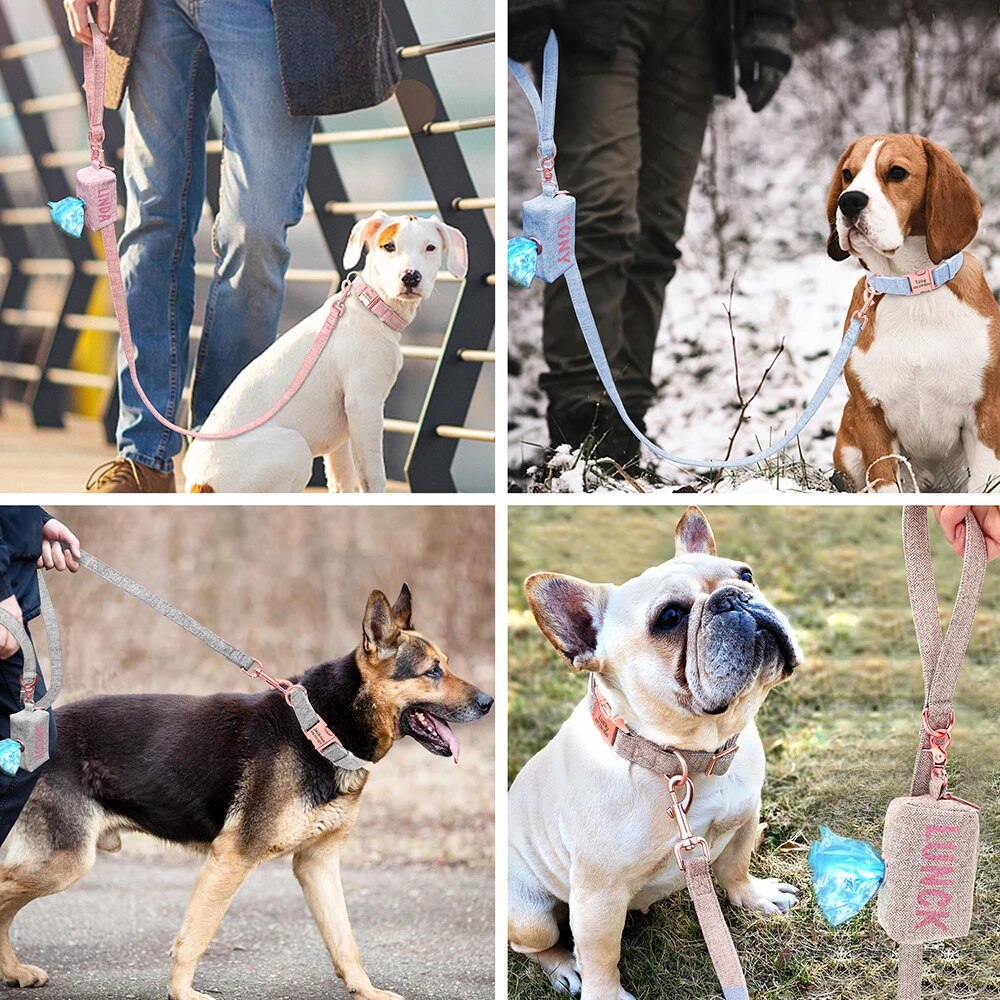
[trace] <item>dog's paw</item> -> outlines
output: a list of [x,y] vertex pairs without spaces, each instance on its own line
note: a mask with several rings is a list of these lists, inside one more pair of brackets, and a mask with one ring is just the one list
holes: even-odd
[[350,995],[357,1000],[405,1000],[402,996],[393,992],[380,990],[373,987],[367,989],[350,991]]
[[760,879],[750,875],[747,880],[725,888],[733,906],[748,908],[769,914],[784,913],[797,903],[797,889],[793,886],[773,878]]
[[212,997],[192,989],[187,989],[189,990],[172,992],[168,993],[168,1000],[218,1000],[218,997]]
[[18,986],[23,989],[33,986],[44,986],[49,980],[49,974],[43,969],[39,969],[37,965],[17,965],[8,972],[4,972],[3,977],[5,983],[9,986]]
[[9,986],[24,988],[39,987],[46,985],[49,980],[48,973],[43,969],[29,965],[19,965],[8,974],[4,975],[5,982]]
[[582,983],[574,960],[570,959],[546,971],[550,982],[556,993],[576,997],[580,996],[582,988]]
[[3,976],[4,980],[8,986],[24,988],[39,987],[46,985],[49,979],[47,972],[40,968],[34,966],[21,964],[9,972],[5,972]]

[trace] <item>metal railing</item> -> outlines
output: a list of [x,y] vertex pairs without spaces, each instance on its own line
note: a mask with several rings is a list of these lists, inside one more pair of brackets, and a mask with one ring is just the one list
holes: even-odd
[[[379,209],[392,213],[436,212],[444,222],[461,229],[468,241],[470,272],[458,292],[457,303],[437,345],[403,343],[404,364],[434,363],[418,420],[386,417],[385,434],[408,436],[410,443],[403,468],[408,487],[416,492],[450,492],[456,489],[452,468],[458,443],[464,441],[494,445],[494,430],[465,426],[481,370],[496,363],[490,344],[494,323],[494,237],[486,213],[495,207],[494,198],[477,192],[457,137],[460,133],[496,127],[493,115],[452,120],[446,113],[429,60],[435,54],[494,43],[492,32],[426,43],[419,40],[405,0],[385,0],[405,78],[396,96],[405,125],[380,128],[315,132],[307,183],[311,214],[334,261],[338,261],[357,217]],[[45,205],[14,204],[7,179],[16,174],[32,174],[45,201],[57,201],[74,193],[70,185],[73,171],[90,161],[87,150],[58,150],[52,142],[46,117],[75,110],[85,116],[82,90],[42,97],[35,94],[25,60],[40,53],[63,51],[75,80],[82,80],[82,49],[69,35],[61,0],[45,0],[55,34],[17,43],[4,8],[0,4],[0,74],[8,101],[0,103],[0,127],[5,118],[15,120],[27,152],[0,157],[0,233],[7,262],[0,272],[0,397],[28,404],[36,427],[63,427],[70,388],[100,389],[107,393],[102,432],[113,442],[118,406],[115,372],[80,371],[70,363],[81,331],[118,332],[112,311],[94,315],[95,293],[107,279],[98,242],[72,239],[52,225]],[[363,201],[350,199],[334,152],[346,146],[410,140],[431,191],[430,199]],[[211,136],[208,143],[208,205],[217,215],[222,141]],[[120,175],[124,134],[119,115],[105,115],[106,149]],[[311,283],[327,288],[340,277],[335,268],[289,268],[288,283]],[[46,281],[46,308],[38,308],[34,284]],[[39,227],[47,227],[45,254],[36,251]],[[211,275],[211,264],[197,264],[196,276]],[[457,282],[450,274],[442,273],[438,281]],[[428,121],[428,106],[438,110]]]

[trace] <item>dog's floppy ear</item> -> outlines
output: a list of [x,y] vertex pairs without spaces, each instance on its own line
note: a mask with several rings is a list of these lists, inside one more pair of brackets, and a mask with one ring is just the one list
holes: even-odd
[[969,180],[946,148],[925,138],[923,142],[928,168],[925,196],[926,237],[929,257],[937,264],[964,249],[976,236],[982,211],[980,201]]
[[850,257],[849,253],[841,248],[836,223],[836,217],[839,199],[843,189],[842,178],[842,171],[856,144],[857,140],[845,149],[838,162],[828,191],[827,202],[827,214],[829,226],[829,233],[827,247],[828,256],[833,260],[841,261]]
[[454,227],[445,224],[436,216],[432,216],[430,220],[437,226],[447,252],[446,263],[447,268],[454,277],[464,278],[468,270],[468,257],[467,242],[461,231]]
[[411,630],[412,626],[411,617],[412,613],[411,600],[411,592],[407,583],[404,582],[397,598],[391,609],[393,622],[400,630]]
[[352,269],[359,262],[363,248],[370,248],[375,237],[391,217],[382,211],[377,211],[372,215],[356,223],[351,232],[343,258],[343,267],[347,270]]
[[528,578],[524,585],[528,602],[539,628],[550,642],[568,661],[574,670],[600,670],[600,664],[596,655],[597,637],[602,625],[611,586],[607,584],[594,584],[572,577],[548,573],[537,573]]
[[687,553],[698,553],[716,556],[716,546],[713,533],[708,521],[703,512],[695,506],[690,506],[678,522],[675,532],[675,553],[679,555]]
[[379,590],[373,590],[368,600],[363,623],[363,644],[365,653],[373,657],[390,650],[398,644],[399,636],[399,628],[394,621],[393,611],[384,593]]

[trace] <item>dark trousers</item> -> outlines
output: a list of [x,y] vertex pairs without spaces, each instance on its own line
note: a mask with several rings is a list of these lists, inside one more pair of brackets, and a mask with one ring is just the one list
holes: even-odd
[[[702,0],[630,0],[616,54],[610,59],[567,46],[561,52],[556,122],[558,184],[576,196],[578,216],[576,252],[597,324],[623,399],[633,416],[641,416],[655,398],[650,371],[666,286],[675,273],[690,191],[697,168],[715,86],[709,5]],[[540,381],[549,398],[550,424],[559,420],[559,412],[579,411],[579,404],[604,397],[581,335],[565,282],[545,286],[543,344],[548,369]]]
[[[19,769],[13,777],[0,771],[0,845],[4,842],[24,807],[38,779],[48,766],[43,765],[32,773]],[[19,651],[7,660],[0,660],[0,740],[10,736],[9,716],[21,710],[20,691],[20,681],[23,664],[23,654]],[[50,709],[49,740],[50,755],[55,753],[56,731],[54,715]],[[35,691],[36,700],[41,698],[45,692],[44,681],[39,673]]]

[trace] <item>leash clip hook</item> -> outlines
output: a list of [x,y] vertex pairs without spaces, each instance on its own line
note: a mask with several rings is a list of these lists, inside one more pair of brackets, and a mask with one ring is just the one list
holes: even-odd
[[[711,856],[707,841],[702,837],[694,835],[687,821],[687,814],[693,800],[693,784],[690,778],[686,761],[682,754],[673,751],[681,766],[681,772],[676,775],[664,777],[671,802],[668,813],[677,826],[678,842],[674,847],[675,858],[680,870],[684,872],[686,865],[685,855],[700,848],[706,861],[710,864]],[[678,799],[678,792],[681,787],[685,788],[683,799]]]
[[852,314],[852,318],[858,320],[864,325],[867,314],[874,302],[883,294],[872,287],[870,281],[870,276],[866,281],[864,293],[864,298],[861,307]]

